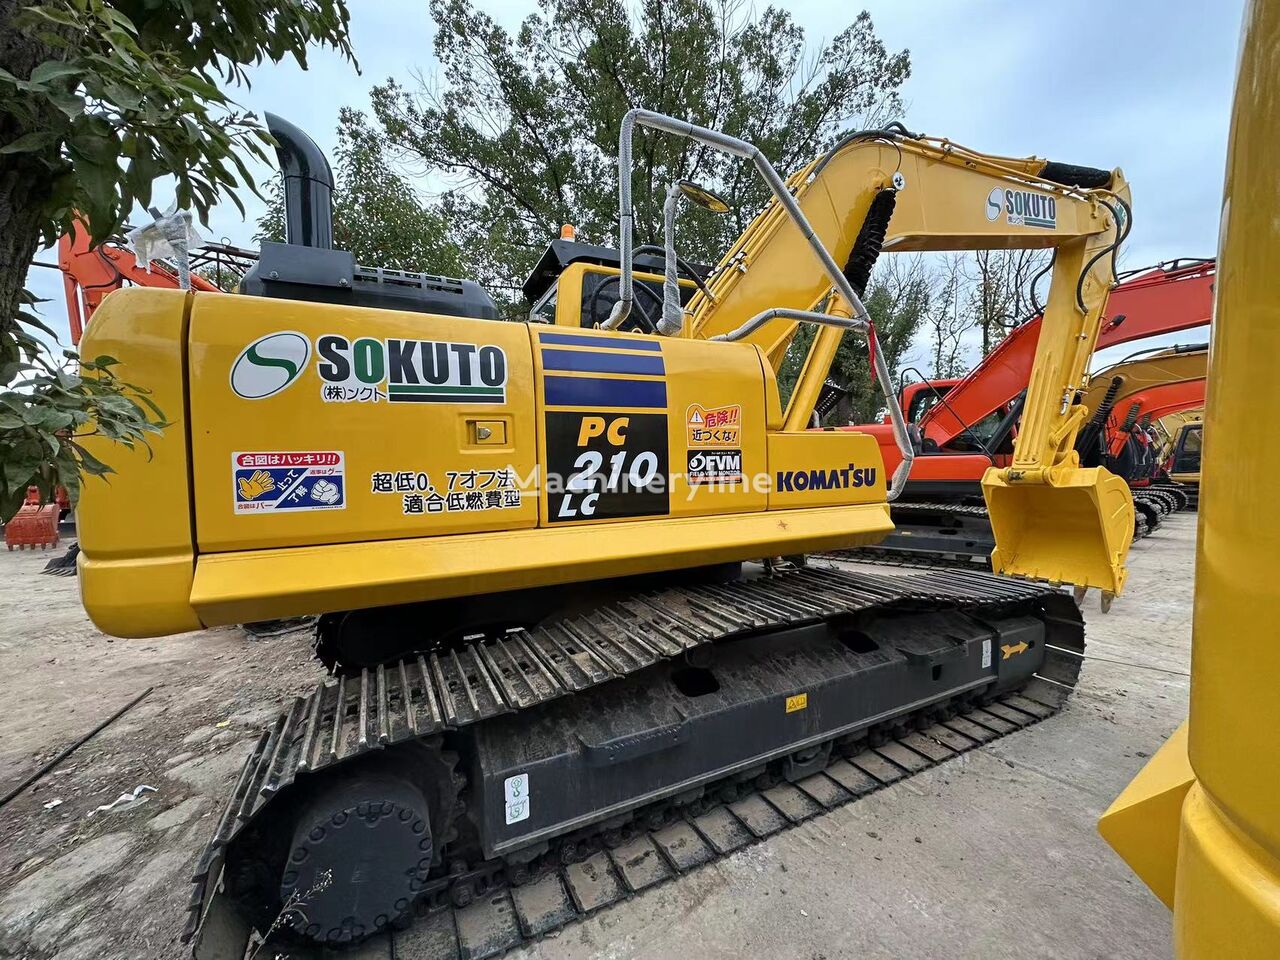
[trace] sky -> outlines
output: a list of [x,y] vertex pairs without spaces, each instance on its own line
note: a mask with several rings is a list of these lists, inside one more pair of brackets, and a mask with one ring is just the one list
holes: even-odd
[[[1036,156],[1099,167],[1121,166],[1132,185],[1135,223],[1120,267],[1128,269],[1178,257],[1207,257],[1215,254],[1226,143],[1243,0],[1223,0],[1209,11],[1201,0],[1075,0],[1067,15],[1061,6],[1015,0],[873,0],[851,6],[823,0],[779,0],[814,43],[834,36],[851,21],[852,12],[865,7],[889,50],[910,49],[913,74],[903,88],[908,129],[950,138],[986,152]],[[362,0],[352,3],[352,41],[361,72],[330,51],[312,50],[307,73],[291,63],[250,69],[252,87],[231,94],[249,110],[276,112],[308,131],[327,153],[333,155],[339,107],[368,108],[370,89],[390,76],[412,84],[414,74],[433,75],[432,25],[425,0]],[[228,202],[213,212],[205,237],[250,247],[261,202],[246,196],[247,220]],[[61,282],[56,270],[32,269],[28,286],[51,301],[41,311],[55,329],[67,329]],[[506,27],[514,29],[536,4],[509,0],[472,0]],[[159,185],[153,203],[165,208],[172,195]],[[1206,339],[1202,332],[1189,331],[1175,338],[1181,342]],[[1093,366],[1120,358],[1103,352]],[[37,258],[53,263],[51,251]]]

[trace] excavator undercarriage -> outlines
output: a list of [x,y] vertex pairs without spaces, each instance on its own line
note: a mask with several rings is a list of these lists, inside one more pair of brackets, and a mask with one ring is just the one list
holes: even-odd
[[[446,647],[340,677],[298,700],[259,738],[198,867],[189,934],[199,929],[196,957],[222,958],[276,921],[274,945],[298,951],[298,941],[342,944],[419,919],[424,926],[456,929],[462,946],[445,939],[437,956],[487,956],[549,932],[602,905],[1054,713],[1066,699],[1082,664],[1083,624],[1072,600],[1050,587],[970,573],[890,570],[826,563],[769,572],[757,569],[716,587],[675,587],[627,596],[540,628]],[[371,862],[380,865],[360,898],[349,896],[350,884]]]

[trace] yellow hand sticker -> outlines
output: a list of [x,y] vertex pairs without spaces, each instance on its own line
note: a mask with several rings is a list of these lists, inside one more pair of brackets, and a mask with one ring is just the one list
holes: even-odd
[[265,471],[259,469],[248,479],[241,477],[238,482],[241,496],[248,500],[253,500],[265,493],[274,489],[275,485],[271,475]]

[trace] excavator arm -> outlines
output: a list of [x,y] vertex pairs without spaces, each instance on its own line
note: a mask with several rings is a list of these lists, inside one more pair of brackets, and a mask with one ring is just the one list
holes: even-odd
[[[179,289],[178,276],[162,261],[152,261],[151,271],[138,265],[134,254],[110,240],[95,247],[91,245],[87,229],[82,228],[60,237],[58,245],[58,264],[63,276],[71,339],[74,345],[78,345],[86,326],[102,301],[110,293],[127,286],[141,286],[162,289]],[[191,273],[191,287],[203,292],[219,292],[217,286],[197,274]]]
[[[1048,302],[1041,325],[1012,469],[990,473],[986,482],[998,546],[992,558],[996,570],[1120,591],[1133,525],[1131,498],[1124,483],[1101,469],[1080,470],[1072,446],[1088,411],[1074,397],[1085,384],[1085,367],[1099,337],[1118,247],[1129,227],[1128,186],[1121,172],[1067,166],[1035,158],[1017,159],[982,154],[946,140],[913,136],[898,128],[854,134],[790,178],[787,195],[804,216],[799,220],[778,201],[767,206],[722,259],[707,287],[690,302],[693,336],[718,339],[744,332],[777,370],[797,329],[795,314],[774,310],[771,321],[742,326],[748,317],[760,318],[779,304],[841,316],[850,316],[849,296],[806,259],[806,243],[836,252],[846,282],[860,295],[879,252],[1043,248],[1056,251]],[[806,426],[844,330],[825,325],[814,339],[785,414],[785,430]],[[890,420],[902,420],[896,397],[888,396]],[[870,350],[875,351],[874,328],[867,331]]]

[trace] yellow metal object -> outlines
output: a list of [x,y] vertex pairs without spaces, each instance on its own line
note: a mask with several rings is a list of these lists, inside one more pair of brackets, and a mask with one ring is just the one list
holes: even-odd
[[[585,581],[876,542],[891,530],[879,446],[866,434],[781,433],[776,383],[758,347],[728,344],[250,298],[134,290],[107,298],[84,342],[87,351],[120,355],[133,379],[151,385],[176,424],[154,443],[154,459],[109,451],[120,475],[90,488],[83,511],[82,593],[94,622],[116,636],[153,636],[204,626]],[[623,495],[601,493],[616,480]]]
[[785,703],[785,712],[789,714],[807,709],[808,700],[807,693],[803,693],[787,697]]
[[[1277,213],[1280,209],[1280,142],[1274,134],[1274,104],[1280,100],[1280,2],[1254,2],[1247,7],[1228,155],[1208,388],[1197,552],[1188,755],[1195,778],[1182,805],[1173,898],[1174,948],[1178,958],[1258,960],[1280,956],[1280,804],[1277,800],[1276,772],[1280,767],[1280,703],[1274,679],[1280,671],[1280,646],[1271,641],[1266,616],[1280,604],[1280,579],[1276,574],[1276,544],[1280,536],[1280,516],[1256,508],[1271,499],[1280,462],[1280,446],[1258,442],[1258,424],[1269,422],[1280,401],[1258,385],[1269,382],[1280,342],[1280,304],[1274,294],[1274,265],[1280,253]],[[1134,819],[1107,837],[1144,878],[1142,863],[1173,849],[1169,836],[1143,836]]]
[[[1098,588],[1119,595],[1126,579],[1125,561],[1134,532],[1133,503],[1126,483],[1103,468],[1081,468],[1073,443],[1089,409],[1073,401],[1094,348],[1110,285],[1111,255],[1105,252],[1122,226],[1113,222],[1108,233],[1072,241],[1060,247],[1011,466],[988,469],[982,484],[997,545],[992,554],[992,568],[997,572]],[[1079,310],[1078,295],[1086,309]]]
[[633,520],[608,524],[606,534],[592,524],[461,536],[444,536],[201,555],[189,605],[207,626],[300,615],[314,611],[368,608],[526,587],[595,580],[759,557],[830,549],[844,545],[876,542],[892,529],[887,504],[882,502],[836,508],[826,507],[740,515]]
[[992,566],[996,572],[1097,588],[1119,595],[1128,576],[1124,561],[1132,541],[1134,524],[1132,496],[1126,483],[1103,468],[1072,468],[1060,470],[1039,482],[1011,482],[1003,470],[989,469],[982,483],[997,546],[992,553]]
[[82,442],[90,452],[111,465],[115,472],[105,479],[86,479],[76,513],[80,550],[78,561],[82,601],[97,625],[110,635],[160,635],[199,629],[202,625],[189,606],[195,559],[189,490],[188,424],[185,408],[185,340],[191,295],[179,291],[123,289],[105,298],[82,345],[86,356],[111,355],[122,361],[113,371],[127,382],[144,384],[170,424],[149,450],[140,445],[131,451],[100,436],[87,436]]
[[1175,878],[1178,856],[1178,840],[1183,802],[1194,779],[1187,753],[1187,726],[1182,724],[1101,817],[1098,824],[1099,833],[1127,862],[1149,888],[1169,907],[1173,907]]

